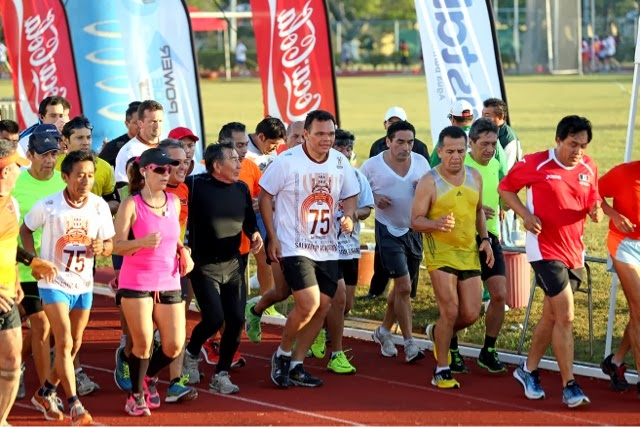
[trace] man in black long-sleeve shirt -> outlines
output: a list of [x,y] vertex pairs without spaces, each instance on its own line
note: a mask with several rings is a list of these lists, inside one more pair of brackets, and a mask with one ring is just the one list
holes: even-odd
[[244,322],[244,309],[246,302],[246,291],[239,249],[242,231],[251,239],[251,252],[257,252],[262,245],[249,190],[245,183],[238,181],[240,166],[239,156],[232,143],[211,144],[205,151],[204,158],[208,174],[188,177],[185,182],[189,189],[189,217],[188,221],[189,241],[195,266],[191,276],[193,290],[199,304],[202,320],[194,329],[185,353],[185,370],[190,376],[195,375],[199,378],[198,356],[204,342],[220,330],[224,323],[225,328],[220,341],[220,358],[210,384],[210,389],[215,392],[225,394],[239,393],[239,387],[231,383],[229,373],[233,356],[239,346]]

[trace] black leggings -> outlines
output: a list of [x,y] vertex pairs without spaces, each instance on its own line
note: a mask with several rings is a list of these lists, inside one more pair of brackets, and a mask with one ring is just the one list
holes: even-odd
[[230,371],[233,357],[240,344],[244,321],[244,310],[246,303],[246,288],[243,275],[242,260],[238,258],[226,262],[196,265],[191,274],[191,281],[194,293],[199,305],[202,319],[194,328],[189,342],[186,348],[191,355],[198,355],[205,341],[219,331],[224,324],[225,328],[221,338],[220,347],[220,357],[215,372]]

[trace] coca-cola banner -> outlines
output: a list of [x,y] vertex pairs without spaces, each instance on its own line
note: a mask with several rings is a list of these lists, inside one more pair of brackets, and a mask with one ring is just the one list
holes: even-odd
[[339,122],[335,78],[326,5],[324,0],[251,0],[253,28],[256,35],[258,65],[262,84],[265,115],[279,118],[287,124],[304,119],[309,111],[320,109],[331,112]]
[[483,100],[494,96],[507,101],[490,0],[415,0],[420,30],[428,95],[429,99],[431,128],[434,145],[441,130],[451,124],[447,116],[455,100],[467,100],[474,108],[474,117],[480,117]]
[[1,13],[9,59],[13,69],[13,84],[19,125],[23,128],[35,124],[38,119],[38,108],[41,101],[48,96],[63,96],[69,100],[72,106],[71,115],[79,114],[81,110],[81,103],[65,12],[61,0],[1,0]]

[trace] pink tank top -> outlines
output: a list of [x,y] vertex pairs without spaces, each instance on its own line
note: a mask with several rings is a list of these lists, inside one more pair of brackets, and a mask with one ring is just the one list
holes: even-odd
[[161,242],[157,249],[146,248],[139,249],[134,255],[125,255],[119,277],[118,284],[119,289],[128,289],[138,291],[166,291],[181,290],[177,255],[177,245],[180,235],[179,217],[175,210],[174,195],[167,193],[167,216],[159,216],[153,212],[151,208],[146,205],[139,194],[133,196],[136,212],[136,219],[131,228],[135,238],[141,238],[152,232],[161,232]]

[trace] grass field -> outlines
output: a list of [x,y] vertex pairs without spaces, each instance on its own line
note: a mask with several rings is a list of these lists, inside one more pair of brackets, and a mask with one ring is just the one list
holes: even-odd
[[[589,76],[527,76],[507,77],[506,83],[512,126],[519,135],[525,154],[553,147],[556,123],[565,115],[576,114],[588,117],[593,123],[594,137],[587,153],[598,163],[601,175],[623,159],[632,80],[632,75],[593,75]],[[371,142],[383,135],[383,117],[387,108],[393,105],[402,105],[417,130],[417,136],[432,148],[429,125],[430,114],[424,76],[395,76],[391,77],[346,77],[337,79],[342,127],[353,132],[357,138],[355,151],[361,162],[367,158]],[[205,120],[206,143],[214,142],[219,128],[225,123],[235,121],[246,123],[250,130],[263,116],[261,89],[259,79],[239,79],[231,82],[217,81],[201,81]],[[610,277],[601,265],[593,266],[594,279],[595,357],[589,356],[586,298],[582,293],[576,297],[576,360],[588,362],[599,362],[603,355],[609,297]],[[414,304],[414,330],[422,332],[427,321],[438,318],[432,288],[423,284],[429,280],[423,269],[419,294]],[[498,347],[512,350],[516,348],[520,331],[517,326],[524,320],[524,310],[513,310],[508,313],[503,332],[498,341]],[[588,255],[606,257],[605,239],[607,227],[606,223],[596,225],[588,222],[585,239]],[[358,303],[352,312],[354,316],[380,319],[384,311],[384,303],[381,299],[372,303]],[[469,343],[481,344],[484,336],[484,323],[483,318],[460,338]],[[626,307],[619,292],[616,319],[616,338],[621,336],[626,316]],[[540,314],[542,292],[537,292],[538,301],[533,308],[531,321],[534,325]],[[0,97],[11,96],[11,85],[3,80],[0,84]],[[634,159],[640,158],[640,144],[636,144],[633,154]],[[447,115],[447,110],[433,113]],[[364,236],[364,240],[370,240],[372,236]],[[358,292],[364,292],[366,288],[360,287]]]

